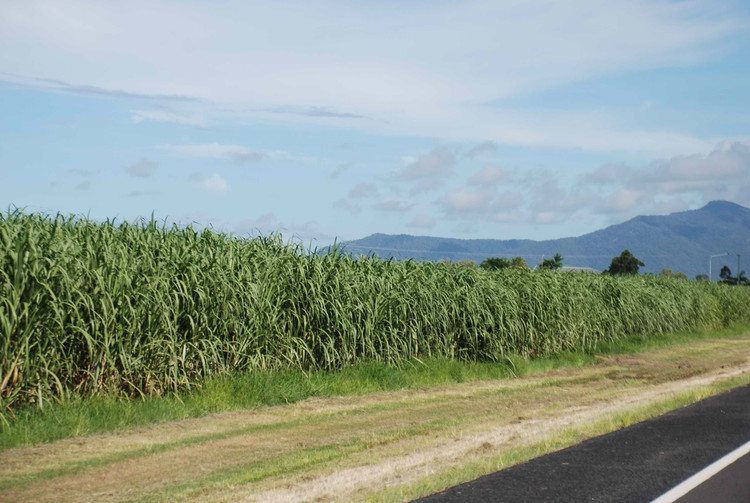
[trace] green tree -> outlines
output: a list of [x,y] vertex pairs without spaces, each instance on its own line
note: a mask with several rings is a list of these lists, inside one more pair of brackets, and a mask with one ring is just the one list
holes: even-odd
[[731,273],[731,269],[727,266],[723,266],[720,272],[721,282],[726,284],[733,285],[739,285],[748,284],[748,280],[745,274],[745,271],[740,271],[738,277],[733,277]]
[[688,280],[687,275],[681,272],[673,272],[672,269],[662,269],[659,274],[660,277],[667,277],[679,279],[683,279]]
[[728,266],[724,265],[721,269],[719,275],[722,281],[721,282],[729,284],[736,284],[736,279],[732,277],[731,270]]
[[614,275],[637,274],[640,266],[644,266],[644,263],[632,255],[630,251],[626,249],[618,256],[613,258],[607,273]]
[[507,268],[511,266],[511,262],[509,259],[500,257],[490,257],[481,262],[480,268],[486,270],[497,270]]
[[518,256],[511,259],[511,267],[515,269],[517,269],[528,270],[529,268],[526,262],[522,257]]
[[496,270],[508,268],[521,269],[529,269],[525,261],[522,257],[518,256],[511,259],[499,257],[491,257],[484,260],[479,267],[485,270]]
[[709,281],[709,279],[708,275],[704,274],[697,274],[695,278],[696,281]]
[[545,259],[538,264],[538,268],[543,269],[555,270],[560,268],[563,264],[563,257],[557,252],[552,259]]

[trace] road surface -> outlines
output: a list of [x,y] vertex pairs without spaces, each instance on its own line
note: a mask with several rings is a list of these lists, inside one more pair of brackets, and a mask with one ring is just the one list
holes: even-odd
[[[750,439],[750,384],[663,415],[497,472],[418,500],[425,503],[508,501],[559,502],[650,502],[734,451],[738,452]],[[669,495],[660,501],[676,501],[680,503],[715,502],[750,502],[750,455],[745,454],[717,474],[677,499],[669,499]]]

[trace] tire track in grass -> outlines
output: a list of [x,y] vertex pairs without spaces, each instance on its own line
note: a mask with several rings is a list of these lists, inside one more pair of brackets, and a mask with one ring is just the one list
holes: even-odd
[[709,377],[703,376],[674,384],[661,384],[654,389],[628,397],[617,396],[618,402],[610,403],[603,408],[596,405],[563,409],[559,416],[549,420],[529,419],[513,425],[502,425],[469,435],[457,442],[447,442],[421,450],[379,460],[379,462],[343,468],[324,475],[313,481],[297,480],[266,491],[257,491],[253,488],[238,489],[224,498],[209,497],[211,501],[250,501],[258,503],[270,503],[280,501],[349,501],[360,499],[355,496],[376,487],[385,488],[395,483],[406,485],[415,482],[426,475],[446,470],[455,465],[481,459],[482,454],[496,456],[496,452],[506,449],[531,446],[546,442],[554,443],[554,438],[564,431],[579,428],[583,425],[608,418],[635,408],[643,407],[675,395],[683,387],[701,386],[750,371],[750,365],[737,372],[723,373]]
[[[68,477],[62,476],[45,481],[34,481],[15,486],[4,492],[4,500],[25,500],[44,501],[46,496],[35,489],[42,485],[48,487],[49,501],[60,501],[62,495],[76,487],[86,487],[99,484],[107,480],[108,474],[117,474],[117,479],[138,478],[139,490],[158,490],[163,484],[162,477],[168,477],[174,484],[189,483],[206,475],[221,471],[232,471],[234,466],[251,465],[257,461],[264,462],[284,455],[285,450],[300,450],[301,440],[316,447],[324,447],[331,438],[356,441],[366,435],[381,435],[395,425],[411,423],[413,413],[421,410],[433,415],[450,415],[450,411],[441,411],[442,407],[439,403],[432,403],[422,407],[401,407],[395,411],[385,410],[374,414],[374,419],[364,414],[339,417],[332,421],[318,421],[313,425],[301,423],[302,431],[285,431],[279,428],[237,436],[231,436],[218,440],[212,440],[161,453],[156,453],[116,462],[106,466],[84,468],[79,471],[69,470]],[[159,470],[138,475],[144,462],[152,466],[160,466]],[[452,422],[470,422],[475,417],[465,414]],[[436,427],[442,419],[437,419],[432,428]],[[396,433],[385,433],[386,439]],[[116,482],[109,480],[110,485]]]
[[[727,374],[720,368],[743,369],[750,347],[750,336],[730,341],[705,341],[633,356],[605,358],[592,367],[555,370],[546,374],[509,380],[469,383],[425,390],[415,390],[339,399],[316,399],[285,406],[205,417],[155,427],[153,432],[139,430],[61,442],[34,448],[10,450],[0,454],[4,484],[13,479],[11,485],[0,485],[0,501],[99,501],[179,499],[218,499],[267,494],[316,494],[322,481],[327,480],[336,496],[336,486],[344,494],[357,494],[362,488],[347,486],[337,474],[355,474],[363,480],[370,480],[362,473],[381,473],[374,480],[395,482],[392,470],[373,470],[373,464],[386,459],[387,468],[399,467],[402,480],[410,481],[425,474],[419,458],[430,455],[443,466],[482,447],[483,429],[491,429],[498,443],[513,441],[501,435],[534,427],[543,419],[553,425],[558,415],[579,417],[583,410],[604,410],[614,398],[648,394],[653,389],[670,389]],[[139,435],[147,437],[146,445],[127,450],[128,439],[137,440]],[[299,492],[284,493],[280,487],[290,484]],[[108,439],[118,452],[98,452],[109,448]],[[41,460],[41,470],[30,466]],[[707,353],[699,351],[703,346],[712,348]]]
[[[380,393],[365,397],[350,397],[326,399],[313,399],[291,406],[279,406],[257,411],[232,412],[156,426],[153,430],[140,429],[116,434],[103,434],[82,438],[65,440],[37,447],[13,449],[0,454],[0,490],[32,481],[40,481],[80,470],[113,463],[136,457],[156,454],[170,450],[251,433],[316,424],[333,419],[377,412],[384,412],[439,403],[449,398],[478,398],[495,393],[499,390],[512,394],[548,385],[549,377],[533,376],[529,381],[489,381],[454,385],[454,389],[412,390],[394,393]],[[220,424],[220,427],[206,428],[205,423]],[[103,456],[99,454],[103,447],[111,451]],[[267,414],[266,409],[277,409],[277,414]],[[297,419],[283,421],[291,415]],[[372,402],[361,407],[361,401]],[[142,447],[131,448],[134,443]],[[243,422],[253,424],[241,426]]]

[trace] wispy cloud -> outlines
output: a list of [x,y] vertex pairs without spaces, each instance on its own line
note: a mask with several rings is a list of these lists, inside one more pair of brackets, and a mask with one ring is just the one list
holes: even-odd
[[426,229],[433,228],[437,223],[436,219],[429,216],[423,214],[419,214],[414,217],[411,221],[406,224],[409,227]]
[[328,179],[332,180],[337,178],[344,172],[352,168],[355,164],[349,162],[339,164],[328,176]]
[[268,212],[256,218],[247,218],[243,220],[235,227],[234,231],[241,234],[257,234],[255,233],[267,234],[273,232],[279,232],[283,229],[283,225],[276,216],[275,214]]
[[379,194],[376,184],[363,182],[356,185],[348,192],[348,197],[356,199],[377,197]]
[[206,125],[206,120],[200,117],[191,116],[176,112],[167,110],[133,110],[131,113],[131,120],[137,124],[147,120],[150,121],[172,123],[190,126],[199,126],[201,127]]
[[505,219],[509,211],[520,209],[523,199],[521,192],[512,192],[508,191],[500,193],[493,187],[488,187],[476,189],[470,189],[462,186],[460,189],[446,193],[438,202],[448,217],[453,218],[484,218],[488,220]]
[[493,141],[484,141],[464,152],[463,156],[470,158],[474,158],[483,154],[496,153],[498,150],[498,146],[497,142]]
[[84,177],[91,177],[98,174],[98,171],[89,169],[81,168],[72,168],[68,170],[68,173],[75,176]]
[[366,118],[363,115],[345,112],[338,112],[331,109],[331,107],[325,107],[313,106],[309,107],[289,105],[283,105],[277,107],[251,110],[258,112],[263,112],[279,114],[286,114],[307,117],[337,118],[344,119],[357,119]]
[[125,171],[132,176],[145,179],[152,178],[155,173],[157,169],[157,164],[154,162],[144,158],[137,162],[133,164],[126,167]]
[[730,200],[743,204],[750,204],[750,141],[732,141],[720,142],[709,154],[698,154],[661,159],[640,167],[625,165],[605,165],[579,178],[582,185],[594,188],[604,195],[594,211],[618,218],[630,216],[648,209],[664,206],[671,200],[690,200],[700,204],[716,199]]
[[750,205],[750,141],[731,141],[720,142],[709,154],[696,154],[657,160],[640,166],[621,164],[605,164],[570,181],[564,173],[542,169],[533,170],[522,175],[507,173],[501,186],[509,188],[505,193],[498,193],[491,182],[493,170],[483,170],[470,177],[470,185],[446,193],[437,203],[449,218],[477,218],[484,221],[513,222],[547,225],[565,222],[575,215],[602,216],[609,222],[619,222],[640,214],[656,214],[699,206],[716,199],[727,200],[746,205]]
[[461,188],[445,195],[442,202],[445,207],[451,212],[466,212],[475,213],[488,207],[489,203],[494,199],[496,192],[490,189],[469,190],[466,188]]
[[399,173],[400,177],[407,180],[414,180],[433,179],[441,177],[449,173],[451,169],[456,163],[456,155],[452,150],[445,148],[435,148],[430,152],[420,156],[408,163],[406,167]]
[[[624,129],[610,116],[593,117],[589,111],[520,110],[503,107],[507,99],[599,77],[635,71],[691,65],[711,60],[728,39],[746,28],[747,21],[733,8],[718,9],[709,1],[602,2],[577,0],[562,3],[548,0],[537,3],[468,1],[457,3],[410,4],[399,10],[399,29],[409,37],[393,37],[391,9],[383,3],[348,5],[326,0],[322,6],[295,0],[284,10],[269,0],[234,4],[222,12],[200,3],[174,5],[162,2],[144,18],[142,9],[119,3],[66,5],[64,14],[46,4],[31,0],[5,6],[0,22],[0,45],[15,48],[0,55],[0,66],[8,72],[3,80],[58,92],[186,104],[204,100],[224,120],[243,124],[260,110],[281,120],[325,118],[375,133],[521,145],[545,145],[604,149],[621,148],[677,153],[700,150],[700,138],[672,132]],[[246,19],[255,20],[252,31],[247,29]],[[46,78],[38,78],[38,68],[45,68]],[[357,26],[356,30],[339,31],[341,26]],[[164,26],[170,26],[169,37],[164,36]],[[290,22],[289,7],[297,14]]]
[[131,198],[135,198],[151,196],[157,195],[160,193],[157,191],[131,191],[126,194],[126,197]]
[[404,181],[410,184],[410,194],[414,195],[435,190],[443,184],[445,178],[451,174],[453,168],[456,164],[456,154],[453,149],[442,147],[437,147],[428,153],[414,158],[405,158],[406,166],[394,174],[394,180],[399,180]]
[[14,85],[19,85],[27,87],[33,87],[50,91],[62,92],[73,94],[152,101],[197,102],[203,101],[197,97],[176,94],[142,93],[127,91],[123,90],[84,84],[72,84],[59,79],[32,77],[12,73],[0,72],[0,75],[4,76],[4,82]]
[[500,168],[493,165],[488,165],[483,168],[472,175],[468,180],[468,184],[481,186],[494,185],[509,180],[510,176],[508,172]]
[[343,210],[353,215],[358,214],[362,212],[362,208],[359,204],[354,203],[347,199],[338,199],[333,203],[333,207],[339,209]]
[[197,180],[196,185],[208,192],[215,193],[222,193],[227,192],[229,188],[227,182],[221,175],[217,173],[213,173],[212,175],[201,179]]
[[256,218],[249,218],[242,220],[239,224],[234,227],[234,232],[243,235],[266,235],[272,233],[282,233],[285,239],[290,238],[293,240],[312,241],[328,241],[333,237],[321,230],[319,223],[313,220],[301,223],[284,223],[273,213],[266,213]]
[[162,149],[177,155],[189,157],[203,157],[228,160],[236,164],[241,164],[257,162],[265,158],[268,154],[267,152],[251,150],[243,146],[215,143],[210,143],[186,145],[163,145],[158,148]]
[[554,172],[543,169],[539,169],[529,175],[523,180],[530,193],[529,216],[532,222],[542,224],[562,223],[574,214],[582,210],[590,210],[600,202],[602,196],[587,189],[566,183],[565,179]]
[[374,209],[375,208],[381,211],[389,212],[404,213],[410,210],[415,204],[406,201],[394,199],[388,199],[374,205]]

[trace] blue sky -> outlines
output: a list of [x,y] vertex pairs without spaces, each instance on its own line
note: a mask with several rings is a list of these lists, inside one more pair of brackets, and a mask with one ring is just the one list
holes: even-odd
[[382,232],[474,238],[551,238],[578,235],[642,214],[661,214],[700,207],[712,199],[726,199],[750,207],[750,7],[742,1],[465,1],[112,2],[4,0],[0,14],[0,205],[36,211],[86,214],[96,219],[149,217],[205,225],[242,235],[275,231],[316,244]]

